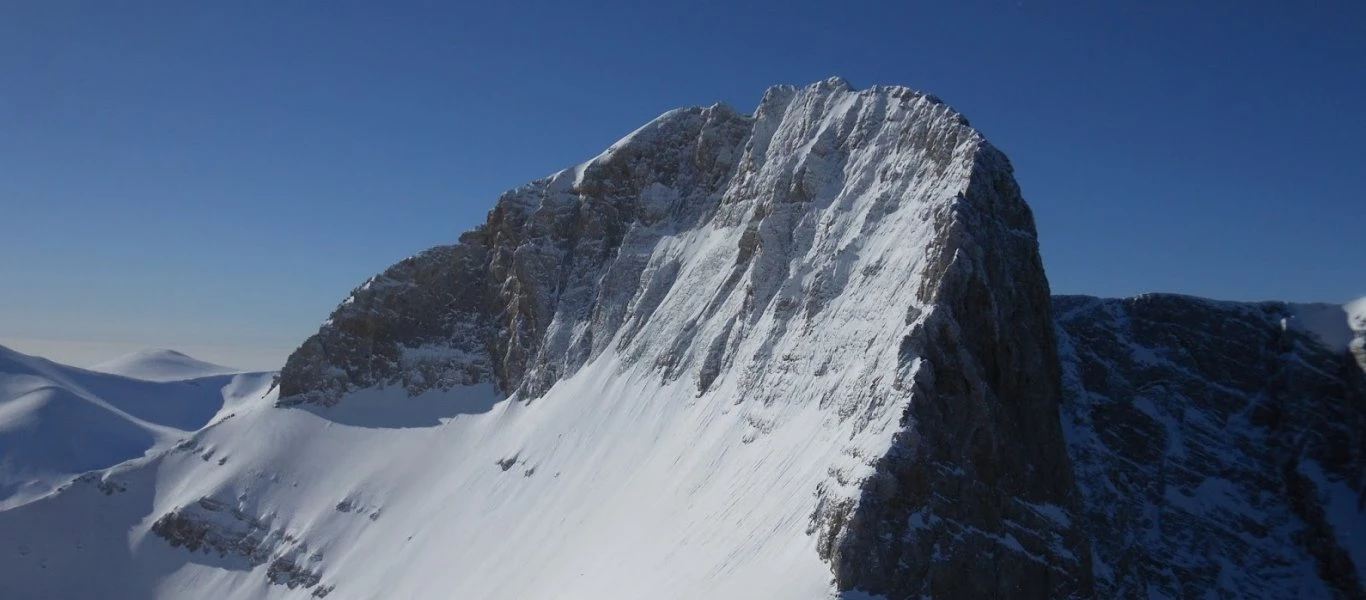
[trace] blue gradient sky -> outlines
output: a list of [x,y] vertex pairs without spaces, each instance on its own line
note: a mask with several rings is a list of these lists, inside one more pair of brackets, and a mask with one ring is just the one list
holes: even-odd
[[1366,293],[1366,262],[1360,249],[1366,213],[1366,2],[1210,1],[799,3],[663,3],[229,2],[53,2],[0,5],[0,342],[35,351],[39,340],[54,358],[82,362],[73,349],[156,346],[210,348],[199,355],[247,367],[270,367],[319,324],[353,286],[398,259],[455,237],[482,219],[500,191],[594,156],[620,136],[669,108],[722,101],[750,111],[770,83],[810,83],[838,73],[857,85],[906,84],[944,97],[1011,156],[1041,232],[1044,259],[1055,292],[1117,295],[1168,290],[1230,299],[1347,300]]

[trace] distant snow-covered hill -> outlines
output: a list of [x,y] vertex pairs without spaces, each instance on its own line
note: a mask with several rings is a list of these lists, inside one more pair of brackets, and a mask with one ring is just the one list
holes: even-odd
[[210,363],[193,358],[175,350],[163,349],[150,349],[133,353],[97,364],[89,368],[94,371],[126,376],[131,378],[160,382],[185,380],[241,372],[241,370]]
[[[236,375],[210,375],[174,382],[156,382],[71,367],[23,354],[0,346],[0,509],[10,508],[50,493],[76,475],[106,468],[170,445],[203,427],[232,399],[224,390],[232,386]],[[126,361],[125,366],[140,367],[137,361]]]

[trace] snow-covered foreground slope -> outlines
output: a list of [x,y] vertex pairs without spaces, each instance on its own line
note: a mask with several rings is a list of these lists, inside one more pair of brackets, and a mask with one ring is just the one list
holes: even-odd
[[205,425],[226,403],[222,389],[230,383],[232,377],[210,377],[176,383],[154,383],[65,366],[0,347],[0,509],[12,507],[48,493],[78,474],[108,467],[165,447]]
[[806,88],[772,87],[752,117],[722,106],[668,112],[587,163],[504,195],[486,223],[451,245],[405,260],[356,290],[286,364],[278,388],[238,408],[169,453],[111,470],[112,497],[84,485],[0,515],[0,538],[24,548],[21,559],[0,563],[0,577],[25,594],[227,598],[333,596],[343,598],[855,598],[865,593],[946,598],[1086,596],[1090,563],[1058,418],[1060,387],[1048,298],[1032,222],[1004,157],[939,100],[902,88],[853,89],[833,79]]
[[163,349],[153,349],[136,352],[95,365],[90,370],[150,381],[177,381],[242,372],[239,370],[202,361],[173,350]]
[[[389,393],[357,394],[322,417],[312,411],[274,409],[271,395],[198,435],[183,449],[107,477],[123,491],[109,497],[88,485],[5,514],[5,541],[26,549],[13,567],[28,567],[17,590],[22,596],[84,597],[113,591],[121,597],[306,597],[311,591],[269,584],[271,569],[285,560],[319,577],[312,590],[331,588],[342,598],[827,598],[831,577],[807,534],[814,488],[830,468],[860,468],[858,460],[839,451],[858,444],[831,431],[815,407],[781,415],[784,426],[765,436],[757,432],[752,413],[715,394],[689,403],[687,390],[660,389],[654,377],[624,376],[611,363],[585,369],[535,403],[497,402],[493,390],[438,392],[411,399]],[[152,532],[156,519],[169,513],[184,520],[182,541],[202,540],[201,524],[224,534],[224,544],[176,550]],[[109,571],[82,578],[63,576],[112,557]],[[100,515],[92,521],[58,525],[69,514]]]

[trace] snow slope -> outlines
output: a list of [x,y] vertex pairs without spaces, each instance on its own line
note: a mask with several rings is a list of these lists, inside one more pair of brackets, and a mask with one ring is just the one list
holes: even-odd
[[222,389],[232,381],[232,376],[220,376],[175,383],[155,383],[65,366],[0,347],[0,510],[20,505],[52,491],[78,474],[107,467],[164,448],[205,425],[225,404]]
[[[308,410],[275,410],[270,395],[196,436],[189,448],[108,478],[126,491],[109,497],[83,488],[15,510],[0,521],[4,539],[27,550],[29,570],[13,580],[21,596],[49,594],[68,598],[109,592],[121,597],[278,598],[306,596],[281,585],[267,585],[262,573],[279,557],[297,557],[343,598],[697,598],[829,598],[829,573],[806,534],[812,490],[828,468],[858,463],[838,450],[845,444],[813,407],[790,412],[790,424],[763,441],[740,443],[754,432],[751,412],[715,395],[697,403],[672,402],[687,390],[660,390],[650,376],[623,376],[607,363],[580,373],[537,403],[495,402],[492,390],[463,390],[412,398],[380,393],[351,398],[326,419]],[[178,509],[201,515],[200,500],[208,497],[265,523],[251,553],[174,551],[150,531],[155,517]],[[76,578],[60,576],[106,556],[129,557],[117,576]],[[109,514],[109,522],[54,532],[55,514]],[[369,426],[374,411],[385,412],[393,427]],[[245,555],[258,553],[270,557],[257,566]],[[236,522],[220,513],[208,516],[214,522]]]
[[136,352],[100,363],[89,368],[94,371],[120,375],[132,378],[160,382],[185,380],[240,372],[239,370],[198,360],[180,352],[167,349],[149,349]]

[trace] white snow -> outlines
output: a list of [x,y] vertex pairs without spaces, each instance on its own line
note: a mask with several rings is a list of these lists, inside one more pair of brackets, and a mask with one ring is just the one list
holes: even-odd
[[1344,305],[1344,309],[1348,316],[1351,329],[1355,332],[1360,333],[1366,333],[1366,296],[1364,296]]
[[200,378],[209,376],[241,372],[240,370],[198,360],[175,350],[163,349],[149,349],[136,352],[94,365],[91,370],[150,381],[166,382]]
[[[290,597],[288,587],[263,585],[263,575],[223,558],[171,549],[149,532],[151,518],[119,519],[118,514],[155,516],[211,496],[270,523],[322,553],[324,582],[351,598],[827,598],[830,575],[806,533],[815,487],[833,469],[862,466],[845,448],[886,444],[888,425],[850,440],[828,413],[809,400],[775,408],[766,418],[778,425],[757,436],[752,429],[761,407],[734,405],[732,392],[694,398],[683,382],[661,388],[654,373],[606,361],[585,369],[530,405],[497,399],[489,389],[466,389],[408,399],[394,388],[351,396],[333,410],[275,410],[273,393],[255,401],[246,395],[233,416],[194,436],[194,452],[174,451],[112,477],[131,489],[115,496],[67,493],[0,515],[0,540],[28,551],[0,573],[46,561],[47,569],[27,570],[12,589],[22,597],[96,595],[113,591],[140,597]],[[112,561],[127,556],[119,577],[65,577],[87,561]],[[94,530],[54,528],[42,514],[100,514]],[[272,553],[299,552],[288,543]]]

